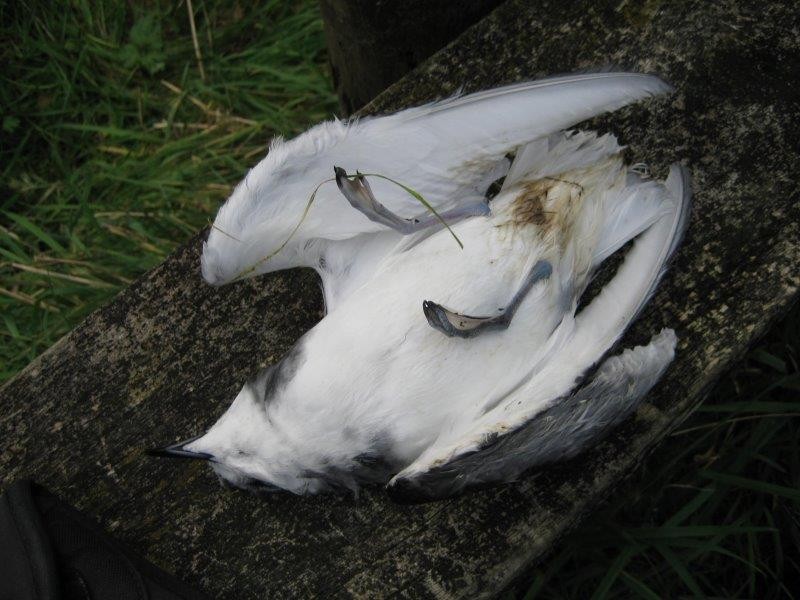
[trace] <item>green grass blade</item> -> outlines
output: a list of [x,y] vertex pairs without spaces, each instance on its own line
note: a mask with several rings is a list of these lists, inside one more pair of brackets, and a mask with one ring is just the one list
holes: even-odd
[[714,488],[708,488],[702,490],[689,502],[683,506],[671,517],[664,523],[664,527],[671,528],[679,525],[691,516],[709,500],[717,490]]
[[629,562],[640,550],[637,546],[631,545],[622,550],[611,564],[592,595],[592,600],[600,600],[606,598],[612,586],[617,580]]
[[663,597],[655,592],[643,582],[626,571],[624,569],[620,574],[620,578],[622,579],[632,592],[636,594],[639,598],[643,598],[647,600],[661,600]]
[[464,247],[461,241],[446,222],[428,201],[417,191],[393,179],[383,175],[374,173],[364,173],[363,176],[374,176],[388,181],[400,187],[417,200],[430,212],[435,216],[448,231],[462,249]]
[[655,546],[669,564],[672,569],[691,592],[695,598],[703,598],[705,595],[700,586],[690,572],[686,565],[669,547],[664,544],[659,544]]
[[775,496],[783,497],[795,502],[800,502],[800,489],[783,486],[740,476],[717,472],[716,471],[704,470],[699,475],[713,481],[754,491]]
[[23,215],[10,212],[4,212],[3,214],[23,228],[49,247],[54,251],[60,254],[65,252],[64,247],[60,244],[50,235]]

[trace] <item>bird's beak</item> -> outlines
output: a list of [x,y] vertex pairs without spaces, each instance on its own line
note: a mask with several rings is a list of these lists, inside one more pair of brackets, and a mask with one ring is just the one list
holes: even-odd
[[193,452],[183,448],[203,436],[197,436],[193,438],[164,447],[145,450],[145,454],[149,456],[173,458],[177,458],[201,460],[210,460],[214,457],[210,454],[202,452]]

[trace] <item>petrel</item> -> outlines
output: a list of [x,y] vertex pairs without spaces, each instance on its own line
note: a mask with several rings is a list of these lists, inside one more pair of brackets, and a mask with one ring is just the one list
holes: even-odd
[[[653,180],[639,167],[627,167],[615,136],[567,129],[591,117],[671,89],[657,77],[638,73],[604,72],[553,77],[455,97],[389,115],[321,123],[291,141],[273,140],[267,156],[246,175],[219,212],[202,251],[202,276],[213,286],[282,269],[311,266],[322,278],[326,315],[278,362],[246,381],[230,407],[204,435],[153,452],[160,455],[205,459],[224,483],[256,492],[286,491],[303,494],[360,489],[365,484],[383,484],[397,501],[423,501],[455,495],[472,487],[514,480],[532,468],[575,456],[628,416],[663,373],[675,355],[676,335],[665,328],[646,345],[619,351],[615,345],[653,293],[683,235],[691,208],[687,170],[674,164],[665,182]],[[581,298],[603,262],[620,249],[627,253],[613,277],[591,301]],[[500,191],[488,200],[491,184]]]

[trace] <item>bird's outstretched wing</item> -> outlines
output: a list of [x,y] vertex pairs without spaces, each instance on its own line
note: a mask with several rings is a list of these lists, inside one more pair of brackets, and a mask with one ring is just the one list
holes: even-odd
[[[658,379],[672,359],[676,340],[674,332],[666,330],[654,338],[648,346],[625,351],[621,355],[603,361],[591,379],[575,391],[575,383],[598,363],[625,331],[652,295],[687,226],[691,202],[687,170],[674,165],[662,190],[669,196],[668,211],[639,236],[614,277],[591,303],[572,319],[565,319],[560,327],[569,327],[569,341],[554,352],[544,367],[492,405],[465,430],[441,438],[392,479],[388,487],[390,494],[400,501],[422,501],[453,495],[471,486],[514,479],[527,469],[577,454],[629,414]],[[606,218],[631,231],[630,222],[612,208]],[[614,239],[613,231],[606,231],[603,238]]]
[[[459,203],[482,202],[487,187],[507,170],[505,155],[529,142],[596,115],[671,89],[662,80],[650,75],[610,72],[578,74],[521,83],[432,103],[388,116],[322,123],[290,141],[275,140],[266,158],[250,171],[218,213],[203,250],[202,273],[207,282],[217,285],[262,273],[299,266],[315,267],[322,276],[329,310],[352,289],[367,278],[377,264],[398,244],[402,236],[371,220],[349,206],[333,182],[333,166],[340,166],[350,173],[377,173],[414,189],[440,211]],[[369,181],[377,198],[391,211],[405,218],[426,212],[411,195],[390,181],[374,178]]]
[[394,500],[401,502],[421,502],[457,495],[467,488],[516,479],[526,470],[572,458],[609,432],[631,413],[661,376],[673,358],[677,338],[672,330],[665,329],[646,346],[640,346],[605,360],[591,379],[574,393],[557,401],[520,427],[506,434],[487,435],[477,448],[457,455],[448,462],[410,476],[399,476],[390,483],[388,490]]

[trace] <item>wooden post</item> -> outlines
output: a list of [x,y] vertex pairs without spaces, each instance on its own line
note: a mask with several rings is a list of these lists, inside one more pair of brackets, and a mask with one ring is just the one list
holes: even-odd
[[333,79],[343,110],[348,115],[360,108],[392,84],[489,12],[504,0],[415,0],[393,1],[359,0],[320,0]]

